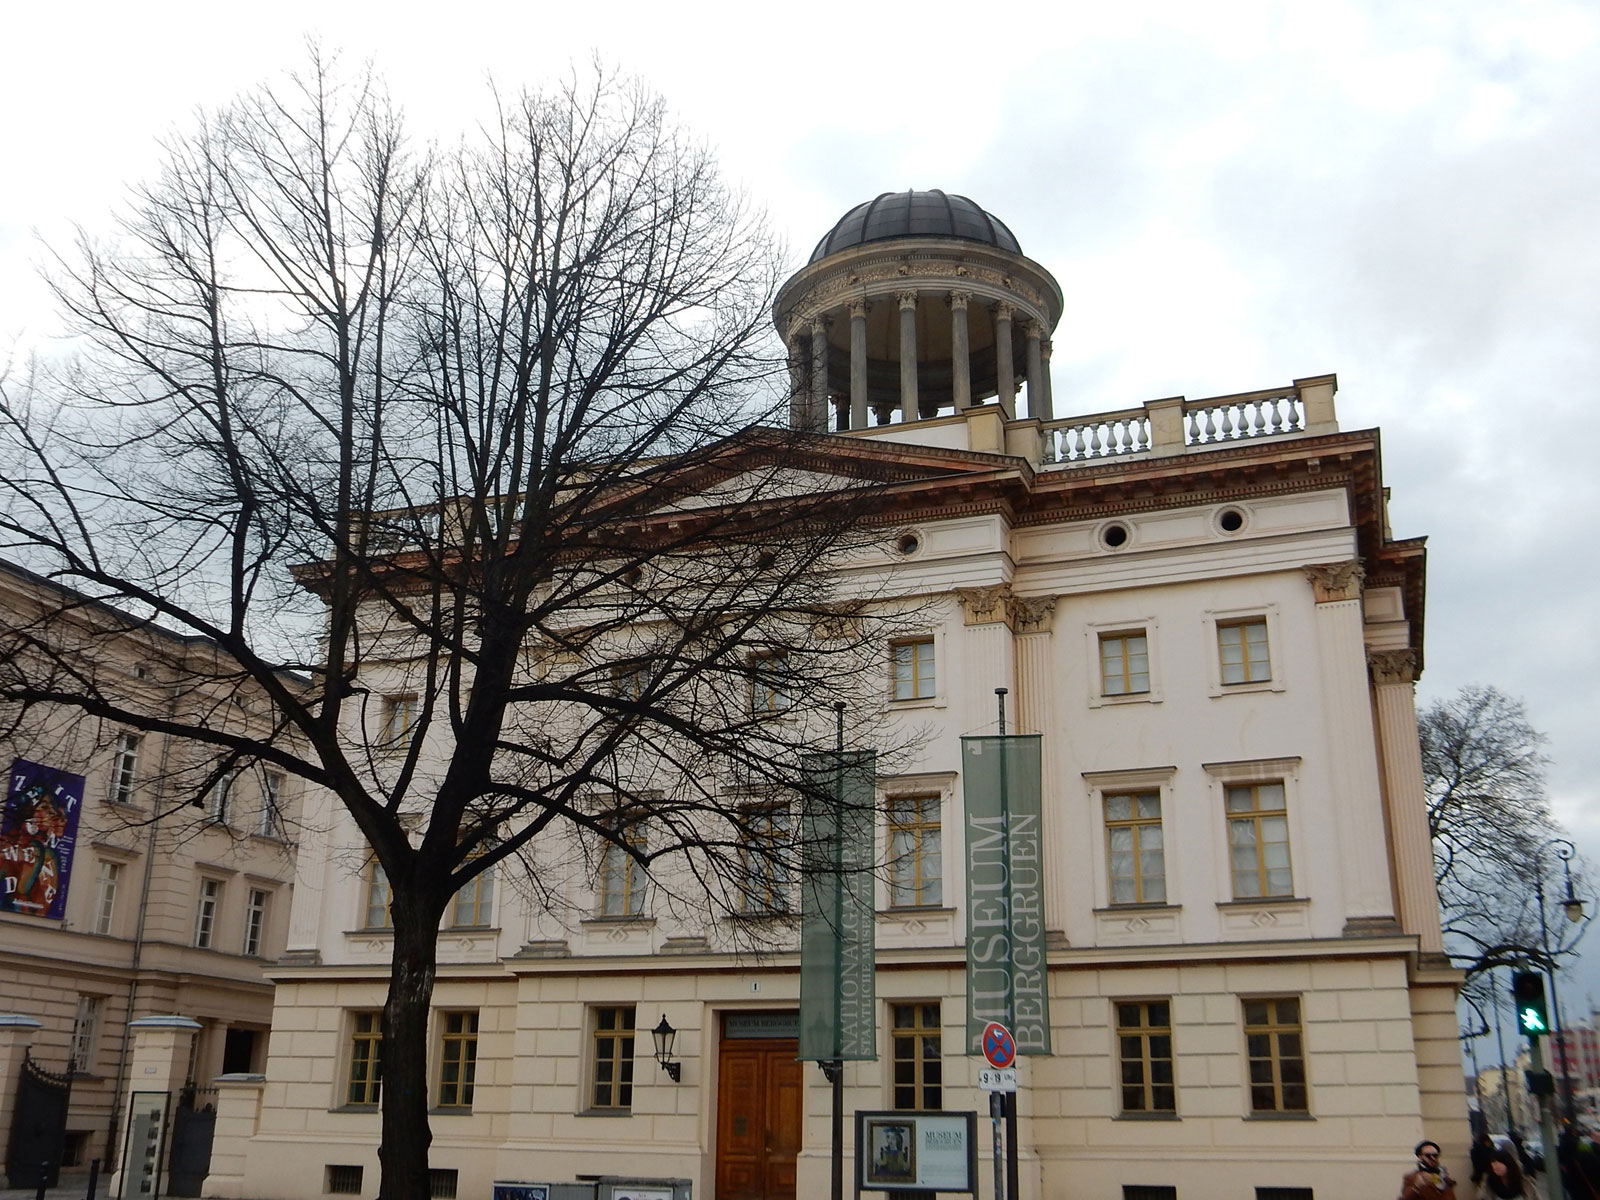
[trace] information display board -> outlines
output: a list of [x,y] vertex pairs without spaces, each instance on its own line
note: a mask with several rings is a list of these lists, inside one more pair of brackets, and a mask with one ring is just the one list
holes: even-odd
[[857,1164],[856,1192],[869,1191],[895,1192],[924,1191],[976,1193],[977,1183],[976,1112],[856,1111],[855,1159]]

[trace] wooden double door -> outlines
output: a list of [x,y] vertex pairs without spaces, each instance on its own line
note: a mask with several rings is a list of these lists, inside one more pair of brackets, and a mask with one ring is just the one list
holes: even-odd
[[716,1200],[794,1200],[796,1193],[796,1162],[800,1146],[802,1107],[802,1064],[796,1060],[798,1048],[795,1038],[723,1039],[720,1049],[717,1130]]

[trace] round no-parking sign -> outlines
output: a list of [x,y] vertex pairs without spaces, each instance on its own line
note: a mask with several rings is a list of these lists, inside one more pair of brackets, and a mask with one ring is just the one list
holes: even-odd
[[981,1038],[981,1047],[984,1057],[991,1066],[997,1069],[1009,1068],[1014,1064],[1016,1056],[1016,1046],[1012,1032],[999,1022],[990,1022],[984,1028]]

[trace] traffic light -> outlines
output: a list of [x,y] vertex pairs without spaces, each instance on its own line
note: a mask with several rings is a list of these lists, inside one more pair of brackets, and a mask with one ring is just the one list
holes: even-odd
[[1523,1032],[1531,1039],[1549,1033],[1549,1027],[1543,975],[1535,970],[1515,971],[1512,977],[1512,993],[1519,1023]]

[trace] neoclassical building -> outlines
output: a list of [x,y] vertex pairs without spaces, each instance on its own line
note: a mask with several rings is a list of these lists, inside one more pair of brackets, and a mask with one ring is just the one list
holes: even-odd
[[[1340,429],[1333,375],[1208,399],[1169,398],[1058,417],[1048,371],[1062,291],[1001,221],[961,196],[886,194],[845,214],[780,293],[773,316],[793,355],[793,421],[842,472],[865,463],[896,479],[883,551],[896,596],[912,603],[921,626],[882,649],[881,711],[922,731],[915,760],[878,779],[877,1059],[844,1064],[846,1110],[985,1112],[966,1029],[965,793],[959,737],[993,725],[996,688],[1006,688],[1015,724],[1042,737],[1044,922],[1052,1052],[1019,1062],[1021,1196],[1280,1200],[1388,1193],[1423,1133],[1443,1143],[1455,1174],[1466,1175],[1467,1123],[1454,1007],[1459,979],[1442,954],[1412,696],[1423,659],[1425,548],[1390,531],[1378,431]],[[573,916],[528,903],[504,878],[447,915],[435,1001],[432,1162],[436,1195],[487,1196],[492,1180],[563,1182],[599,1174],[684,1179],[709,1200],[785,1200],[827,1188],[830,1086],[815,1065],[798,1061],[799,958],[793,945],[754,959],[655,908],[647,878],[605,868],[563,878]],[[208,1196],[264,1198],[371,1193],[378,1172],[377,1024],[390,957],[383,890],[353,824],[328,806],[308,817],[331,836],[302,850],[264,1073],[225,1078]],[[676,1031],[671,1074],[657,1065],[648,1032],[662,1022]],[[390,665],[366,665],[376,691]],[[979,1191],[991,1189],[985,1138]]]
[[[153,1015],[183,1013],[195,1024],[173,1086],[198,1085],[203,1093],[217,1074],[264,1068],[273,991],[263,966],[282,957],[287,937],[299,815],[298,784],[271,770],[235,773],[200,791],[215,759],[191,741],[48,703],[26,709],[0,703],[0,756],[10,779],[63,778],[79,812],[58,835],[53,903],[30,906],[9,893],[26,869],[30,848],[18,845],[16,783],[9,784],[0,847],[0,1129],[10,1134],[25,1059],[71,1086],[62,1145],[65,1169],[86,1170],[93,1158],[110,1164],[123,1141],[132,1071],[130,1023]],[[183,725],[223,724],[265,738],[270,723],[266,702],[226,679],[226,663],[212,641],[178,635],[88,599],[11,562],[0,561],[0,653],[7,687],[30,672],[37,682],[70,669],[73,689],[95,689],[110,705]],[[193,1089],[173,1103],[197,1104]]]

